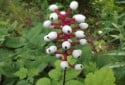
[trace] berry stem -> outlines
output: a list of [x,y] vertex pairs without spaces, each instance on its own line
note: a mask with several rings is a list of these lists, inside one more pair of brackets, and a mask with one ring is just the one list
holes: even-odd
[[66,14],[67,17],[71,12],[72,11],[71,8],[68,8]]
[[65,85],[66,75],[66,69],[64,69],[64,74],[63,81],[63,85]]

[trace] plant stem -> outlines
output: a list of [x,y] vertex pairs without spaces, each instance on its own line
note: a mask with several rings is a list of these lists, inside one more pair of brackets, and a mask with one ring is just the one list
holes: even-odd
[[66,68],[64,71],[63,83],[63,85],[65,85],[66,75]]

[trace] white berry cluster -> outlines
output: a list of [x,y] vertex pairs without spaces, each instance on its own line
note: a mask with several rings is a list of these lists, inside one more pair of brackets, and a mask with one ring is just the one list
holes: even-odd
[[[71,67],[77,70],[81,70],[83,69],[83,65],[82,64],[78,64],[72,65],[67,61],[67,57],[72,55],[74,58],[78,58],[81,57],[82,53],[82,50],[78,49],[73,49],[73,46],[80,45],[84,45],[88,42],[87,41],[85,38],[85,34],[83,30],[87,29],[88,28],[88,24],[86,23],[85,22],[86,17],[84,15],[80,14],[76,14],[72,17],[71,18],[67,16],[70,14],[70,13],[78,8],[78,2],[76,1],[72,1],[70,4],[69,9],[68,7],[67,11],[60,11],[57,5],[53,4],[49,6],[49,10],[53,12],[50,15],[49,20],[44,21],[43,25],[45,28],[52,29],[53,31],[44,36],[44,41],[49,42],[53,41],[56,42],[60,43],[59,46],[54,45],[50,46],[46,49],[46,53],[49,54],[55,54],[57,58],[59,58],[61,61],[60,66],[64,69],[69,68],[67,67]],[[54,29],[58,30],[59,31],[54,31]],[[77,24],[77,26],[75,25],[72,24]],[[75,37],[75,42],[74,40]]]

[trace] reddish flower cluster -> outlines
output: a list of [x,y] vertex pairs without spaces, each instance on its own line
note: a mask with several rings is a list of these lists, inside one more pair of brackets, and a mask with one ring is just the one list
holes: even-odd
[[[44,40],[47,42],[53,41],[61,43],[61,45],[57,46],[53,45],[46,49],[46,53],[49,54],[55,54],[57,58],[58,58],[62,61],[61,62],[60,66],[64,69],[68,68],[66,67],[71,67],[76,69],[77,70],[81,70],[83,68],[82,64],[79,64],[73,65],[69,63],[68,64],[67,57],[72,55],[74,58],[78,58],[82,55],[82,51],[79,49],[75,49],[75,50],[71,47],[78,45],[85,45],[87,42],[85,38],[84,40],[85,36],[84,31],[82,31],[88,27],[88,24],[86,23],[85,22],[86,17],[85,16],[81,14],[77,14],[75,15],[71,18],[68,17],[68,16],[72,11],[77,9],[78,7],[78,2],[74,1],[72,1],[70,5],[70,6],[66,12],[64,11],[59,11],[58,7],[55,5],[54,4],[49,6],[50,11],[52,11],[54,12],[50,14],[50,20],[46,20],[43,24],[44,27],[52,29],[57,29],[58,31],[58,33],[55,31],[50,32],[49,34],[44,37]],[[78,41],[73,41],[76,40]],[[76,25],[77,23],[77,27]]]

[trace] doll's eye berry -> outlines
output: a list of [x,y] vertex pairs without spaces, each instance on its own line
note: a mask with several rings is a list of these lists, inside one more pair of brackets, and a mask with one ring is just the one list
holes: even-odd
[[51,20],[53,20],[53,17],[51,17]]
[[80,56],[77,57],[80,58]]
[[51,52],[50,48],[49,51],[50,52]]
[[69,29],[68,32],[69,33],[70,33]]
[[87,29],[88,28],[88,24],[86,23],[85,22],[86,17],[84,15],[80,14],[75,14],[72,18],[67,16],[70,14],[72,14],[70,13],[78,8],[78,2],[76,1],[72,1],[69,6],[68,10],[66,11],[60,11],[57,5],[53,4],[49,6],[49,10],[52,11],[52,12],[49,17],[49,20],[46,20],[43,24],[43,25],[45,28],[56,29],[56,30],[49,33],[45,36],[44,35],[44,40],[47,42],[53,41],[51,42],[54,42],[49,44],[56,44],[54,45],[48,46],[50,47],[46,49],[46,53],[49,54],[55,54],[56,57],[61,60],[60,64],[61,68],[65,70],[66,69],[69,67],[70,67],[76,70],[82,70],[84,68],[82,64],[72,64],[68,62],[68,56],[72,56],[72,57],[77,59],[78,58],[82,57],[82,50],[78,49],[77,46],[78,45],[85,45],[87,42],[87,40],[83,38],[85,38],[85,34],[83,30]]
[[66,49],[67,49],[66,45],[65,48]]

